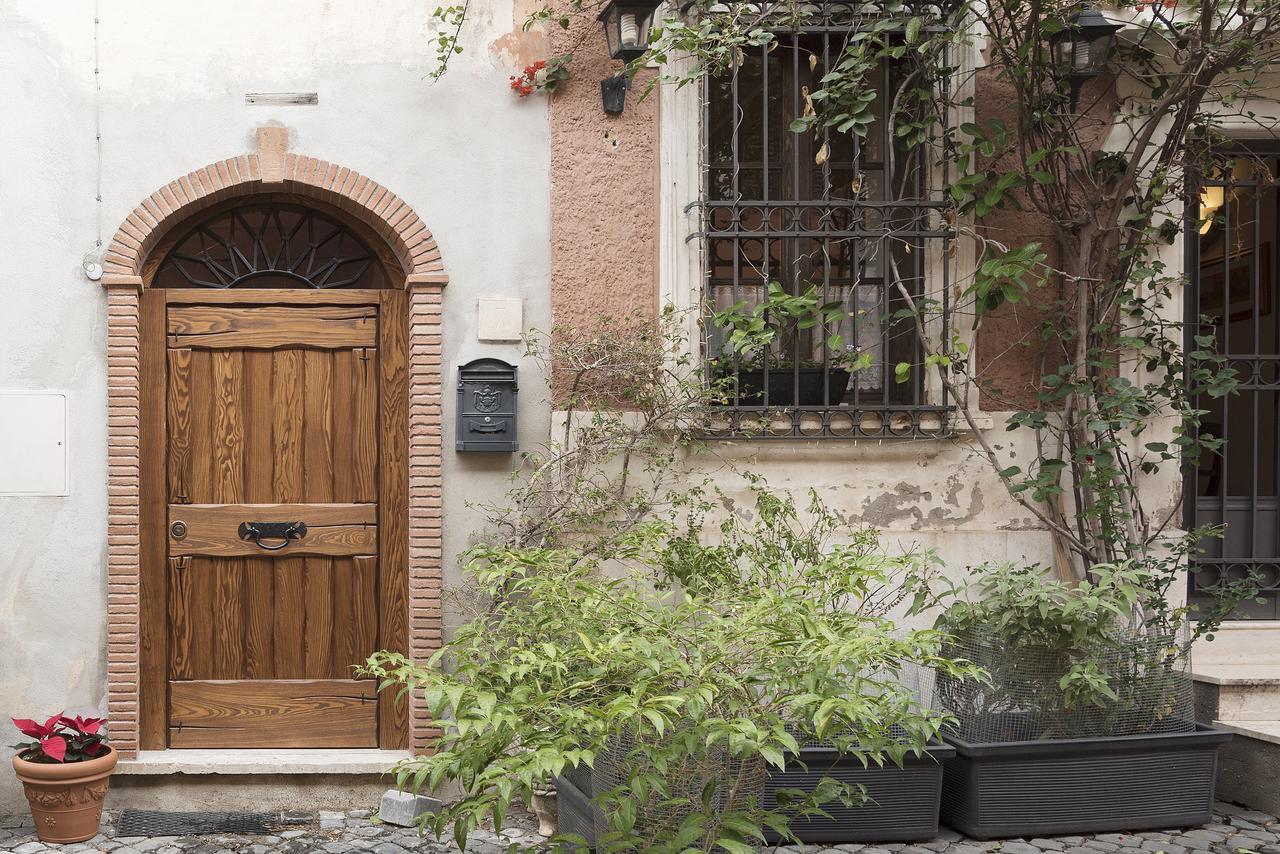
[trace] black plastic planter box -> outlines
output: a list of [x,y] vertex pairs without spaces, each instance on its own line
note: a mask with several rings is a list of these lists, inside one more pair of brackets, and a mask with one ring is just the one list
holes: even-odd
[[[801,367],[797,375],[793,366],[781,365],[771,367],[768,378],[768,405],[772,407],[799,405],[803,406],[838,405],[843,401],[850,377],[849,371],[837,368]],[[738,404],[746,406],[765,406],[765,379],[763,369],[745,369],[738,372]]]
[[946,763],[941,800],[942,823],[969,836],[982,839],[1161,828],[1206,824],[1211,818],[1218,747],[1232,737],[1229,733],[1199,724],[1194,732],[1148,735],[974,744],[946,735],[957,755]]
[[807,770],[796,764],[781,773],[772,768],[765,784],[763,805],[770,810],[776,806],[775,793],[780,789],[811,791],[823,777],[864,787],[870,800],[858,806],[847,807],[838,802],[823,807],[831,818],[820,816],[801,817],[792,821],[791,830],[803,843],[888,842],[931,839],[937,836],[939,805],[945,759],[955,756],[955,748],[944,744],[934,744],[922,756],[906,755],[901,767],[886,761],[885,765],[864,767],[859,760],[829,747],[801,747],[801,759]]
[[[940,743],[929,746],[924,756],[906,755],[901,766],[892,765],[864,767],[860,761],[826,746],[803,746],[802,759],[808,770],[796,765],[784,772],[771,771],[763,787],[763,807],[770,809],[776,807],[775,794],[780,789],[812,790],[824,776],[865,788],[871,801],[852,808],[838,803],[824,807],[830,818],[819,816],[797,818],[790,827],[802,842],[885,842],[930,839],[937,835],[939,802],[945,760],[955,755],[955,748]],[[558,832],[576,834],[595,846],[594,817],[599,808],[590,803],[593,774],[582,766],[557,779]],[[770,843],[779,841],[770,834]]]

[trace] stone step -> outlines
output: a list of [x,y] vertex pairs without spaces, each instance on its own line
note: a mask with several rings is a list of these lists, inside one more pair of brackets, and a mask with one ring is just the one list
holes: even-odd
[[1192,655],[1193,670],[1203,665],[1232,664],[1257,665],[1268,664],[1280,666],[1280,621],[1243,620],[1226,622],[1217,630],[1213,641],[1200,640],[1194,645]]
[[1206,664],[1194,663],[1193,678],[1197,684],[1196,691],[1203,713],[1202,718],[1230,721],[1263,721],[1280,720],[1280,665],[1264,664]]

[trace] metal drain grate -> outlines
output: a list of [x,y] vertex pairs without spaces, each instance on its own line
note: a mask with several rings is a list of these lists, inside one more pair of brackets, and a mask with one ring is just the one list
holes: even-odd
[[126,809],[121,812],[117,821],[116,835],[123,837],[182,836],[223,833],[246,834],[267,834],[279,830],[282,824],[281,816],[277,813],[223,812],[168,812]]

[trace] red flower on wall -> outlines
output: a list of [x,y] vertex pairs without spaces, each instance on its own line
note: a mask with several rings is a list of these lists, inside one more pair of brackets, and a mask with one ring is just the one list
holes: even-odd
[[[526,97],[545,84],[545,70],[548,63],[544,60],[539,60],[527,66],[520,75],[510,77],[510,88],[522,97]],[[542,80],[538,80],[541,72]]]

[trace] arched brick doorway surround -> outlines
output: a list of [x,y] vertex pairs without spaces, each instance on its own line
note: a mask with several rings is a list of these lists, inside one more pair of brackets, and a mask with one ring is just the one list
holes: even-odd
[[[259,151],[214,163],[182,176],[148,196],[126,219],[107,248],[102,279],[108,297],[108,651],[108,705],[112,743],[124,758],[135,757],[139,748],[140,508],[140,294],[144,285],[143,268],[149,252],[172,226],[201,210],[236,196],[283,191],[338,207],[382,235],[400,263],[409,303],[409,484],[408,517],[409,652],[415,660],[424,661],[441,643],[440,595],[442,552],[441,398],[442,300],[447,278],[439,250],[429,230],[409,205],[388,189],[344,166],[285,152],[285,128],[259,128]],[[432,724],[420,695],[410,699],[410,742],[415,753],[428,749],[439,732]]]

